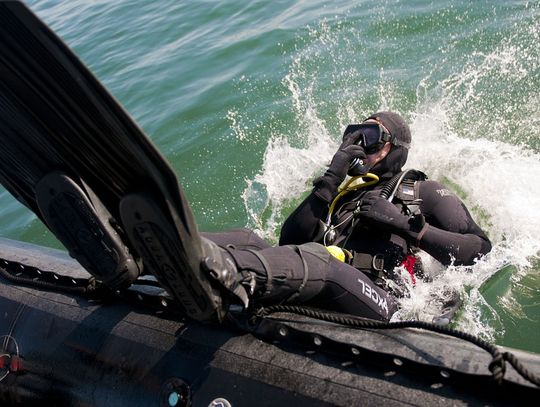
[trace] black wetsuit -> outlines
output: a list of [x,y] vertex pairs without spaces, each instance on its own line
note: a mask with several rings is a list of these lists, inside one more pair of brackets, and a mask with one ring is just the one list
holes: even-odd
[[[323,242],[322,219],[326,218],[328,211],[328,202],[318,196],[315,189],[289,217],[282,228],[280,247],[272,247],[250,230],[243,229],[220,233],[203,233],[203,236],[213,241],[225,250],[240,272],[250,272],[254,274],[257,282],[253,300],[262,304],[293,303],[305,304],[381,320],[388,320],[397,309],[395,298],[377,284],[382,270],[391,271],[411,252],[416,244],[444,264],[472,264],[475,258],[491,249],[489,239],[473,220],[467,209],[457,197],[442,185],[433,181],[419,181],[408,185],[418,189],[415,196],[422,199],[420,209],[426,220],[421,236],[416,236],[419,241],[411,241],[410,237],[397,235],[354,222],[353,212],[360,200],[368,194],[379,194],[385,182],[375,187],[350,193],[344,197],[336,212],[332,224],[341,226],[336,228],[337,234],[333,241],[325,243],[343,245],[354,253],[353,266],[338,260],[328,253],[325,247],[317,242]],[[403,200],[395,199],[397,205],[403,206]]]
[[[359,202],[369,194],[379,194],[385,183],[352,192],[340,199],[331,225],[342,225],[335,229],[336,237],[330,241],[326,235],[326,244],[337,244],[356,253],[367,254],[359,263],[363,264],[367,273],[372,272],[367,265],[370,257],[384,258],[384,269],[390,271],[417,247],[428,253],[443,264],[471,265],[475,259],[491,250],[491,243],[485,234],[473,220],[468,210],[458,197],[437,181],[419,180],[408,186],[414,189],[414,198],[422,200],[418,208],[426,222],[419,236],[413,239],[408,235],[399,235],[390,233],[373,226],[355,222],[353,214]],[[320,198],[315,189],[284,222],[281,232],[280,244],[300,244],[307,241],[321,241],[325,238],[321,220],[326,218],[328,211],[328,202]],[[398,198],[399,192],[393,202],[399,206],[404,202]]]

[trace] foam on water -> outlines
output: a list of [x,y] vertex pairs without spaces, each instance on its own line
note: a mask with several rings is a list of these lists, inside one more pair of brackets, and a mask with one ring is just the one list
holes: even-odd
[[[305,190],[307,181],[311,179],[331,158],[336,148],[336,143],[331,137],[324,124],[317,116],[311,97],[301,97],[302,93],[294,79],[294,74],[288,74],[283,81],[290,93],[296,110],[300,116],[300,121],[304,123],[305,148],[292,147],[286,135],[278,134],[272,135],[265,152],[262,170],[253,180],[248,180],[248,185],[243,195],[247,210],[254,228],[264,237],[272,241],[277,240],[276,231],[279,227],[281,211],[283,203],[295,196],[299,192]],[[266,207],[272,208],[270,216],[266,218],[260,216]]]

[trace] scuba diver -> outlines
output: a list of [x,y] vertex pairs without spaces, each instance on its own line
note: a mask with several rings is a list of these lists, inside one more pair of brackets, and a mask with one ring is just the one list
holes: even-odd
[[[380,286],[386,287],[388,282],[396,278],[395,268],[402,265],[409,273],[413,284],[417,275],[421,275],[421,266],[417,253],[420,248],[444,265],[472,265],[476,259],[492,250],[490,240],[472,218],[468,210],[458,197],[443,185],[427,178],[425,174],[416,170],[401,171],[407,159],[411,141],[411,133],[408,125],[401,116],[394,112],[382,111],[372,115],[359,124],[349,125],[344,132],[343,141],[324,175],[315,180],[312,192],[293,212],[286,220],[281,229],[280,244],[300,244],[310,241],[319,242],[340,252],[345,261],[364,273]],[[344,184],[347,175],[353,177]]]

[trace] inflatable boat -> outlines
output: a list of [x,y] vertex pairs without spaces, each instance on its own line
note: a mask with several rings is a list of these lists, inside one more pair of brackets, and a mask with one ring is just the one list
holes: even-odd
[[230,320],[223,325],[204,324],[186,318],[176,311],[165,294],[150,277],[142,279],[125,293],[90,290],[92,277],[64,252],[5,239],[0,239],[0,400],[3,405],[107,406],[120,405],[153,406],[255,406],[294,405],[300,406],[355,405],[526,405],[539,395],[540,355],[512,349],[494,348],[500,351],[494,356],[479,339],[442,327],[435,332],[426,327],[374,326],[347,323],[347,317],[334,314],[324,317],[316,312],[300,315],[291,309]]

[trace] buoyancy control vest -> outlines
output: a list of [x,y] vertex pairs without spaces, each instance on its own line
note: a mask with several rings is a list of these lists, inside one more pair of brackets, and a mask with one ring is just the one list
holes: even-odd
[[[380,232],[361,224],[354,216],[354,210],[360,206],[362,198],[366,192],[360,192],[347,202],[336,212],[335,225],[343,224],[338,227],[338,235],[333,243],[344,248],[348,253],[347,262],[368,275],[374,282],[381,282],[383,276],[392,278],[395,267],[402,265],[408,270],[414,281],[414,272],[420,269],[421,265],[415,255],[418,249],[407,242],[403,237],[387,232]],[[418,216],[419,208],[421,201],[419,194],[420,181],[425,181],[427,177],[423,172],[416,170],[408,170],[397,174],[383,185],[380,189],[381,196],[392,201],[405,216]]]

